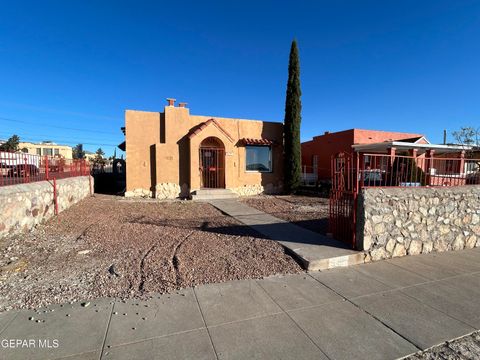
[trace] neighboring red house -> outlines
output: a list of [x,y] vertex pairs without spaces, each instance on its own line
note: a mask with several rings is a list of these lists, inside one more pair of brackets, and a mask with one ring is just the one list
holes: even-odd
[[305,142],[301,144],[302,156],[302,166],[305,173],[318,173],[318,179],[329,179],[331,175],[331,156],[341,152],[353,153],[352,145],[371,144],[392,141],[400,141],[421,144],[429,144],[428,140],[422,135],[418,134],[380,131],[357,129],[351,129],[333,133],[325,132],[324,135],[316,136],[310,141]]

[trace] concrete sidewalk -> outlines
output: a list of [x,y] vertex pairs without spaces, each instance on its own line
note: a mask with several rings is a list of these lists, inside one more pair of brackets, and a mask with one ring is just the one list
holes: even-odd
[[358,264],[364,262],[365,254],[351,249],[346,244],[293,224],[251,207],[234,199],[226,200],[211,200],[208,202],[221,211],[253,229],[267,238],[277,241],[290,251],[302,264],[308,271],[324,270],[333,268]]
[[[0,315],[1,359],[84,359],[273,359],[395,359],[469,333],[480,327],[480,248],[471,250],[407,257],[327,271],[208,285],[156,297],[147,301],[118,301],[107,299],[94,300],[86,307],[79,303],[51,306],[37,312],[31,311],[8,312]],[[34,340],[36,348],[5,348],[6,339]],[[39,348],[39,340],[48,340],[51,348]]]

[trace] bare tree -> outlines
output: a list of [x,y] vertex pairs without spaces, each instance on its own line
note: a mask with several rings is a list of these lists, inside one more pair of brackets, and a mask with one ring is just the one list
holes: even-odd
[[453,137],[454,137],[457,144],[464,146],[466,153],[469,157],[473,156],[474,152],[478,151],[480,147],[480,128],[475,129],[475,128],[470,126],[468,127],[461,127],[459,130],[452,132]]

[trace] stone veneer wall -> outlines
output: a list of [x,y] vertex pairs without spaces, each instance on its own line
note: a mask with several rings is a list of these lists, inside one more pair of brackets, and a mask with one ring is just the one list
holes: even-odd
[[471,248],[480,246],[480,186],[463,186],[461,187],[402,188],[373,188],[363,189],[358,198],[357,225],[357,243],[360,250],[364,250],[367,254],[367,259],[372,261],[411,254],[415,254]]
[[[9,235],[31,230],[38,224],[54,216],[54,205],[53,188],[52,184],[46,181],[15,185],[0,187],[0,238]],[[57,191],[58,207],[59,213],[91,194],[89,176],[83,176],[57,180]],[[92,192],[94,182],[93,177],[91,180]]]
[[[158,183],[155,188],[155,198],[162,199],[175,199],[179,197],[189,196],[187,191],[187,195],[183,195],[185,190],[184,191],[185,186],[181,188],[178,184],[172,183]],[[152,198],[152,191],[145,189],[133,189],[135,190],[125,192],[124,197],[133,197]]]
[[[190,190],[185,183],[181,188],[178,184],[172,183],[162,183],[156,185],[156,198],[161,199],[175,199],[179,197],[189,197]],[[268,184],[265,186],[258,184],[254,185],[247,185],[230,189],[233,192],[241,196],[249,196],[261,194],[278,194],[282,192],[282,185],[276,186],[272,184]],[[135,190],[126,192],[124,197],[135,197],[152,198],[152,191],[145,189],[135,189]]]
[[278,194],[282,193],[283,189],[282,185],[276,186],[272,184],[268,184],[264,186],[260,184],[254,185],[246,185],[231,189],[232,191],[240,196],[251,196],[261,194]]

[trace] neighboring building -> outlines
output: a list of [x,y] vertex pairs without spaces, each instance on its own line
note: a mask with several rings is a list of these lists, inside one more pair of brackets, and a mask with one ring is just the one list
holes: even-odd
[[322,135],[313,137],[313,139],[301,144],[302,154],[302,166],[305,173],[309,173],[318,174],[318,180],[330,179],[331,175],[331,162],[332,156],[342,152],[353,153],[352,145],[356,145],[380,143],[390,141],[400,141],[421,144],[429,144],[428,140],[421,134],[417,134],[356,129],[351,129],[334,133],[326,132]]
[[20,150],[30,154],[34,154],[42,156],[61,156],[67,159],[72,159],[72,147],[65,145],[59,145],[53,142],[49,141],[45,141],[40,143],[20,142],[19,147]]
[[282,190],[283,180],[283,124],[281,123],[191,115],[185,103],[180,103],[176,108],[174,99],[167,99],[169,103],[162,112],[151,112],[127,110],[125,116],[125,142],[118,147],[126,152],[127,163],[125,196],[152,196],[163,198],[188,197],[192,192],[204,188],[225,188],[241,195],[246,195],[262,193],[277,193]]
[[96,153],[90,151],[84,150],[84,158],[90,162],[91,162],[95,159],[96,155]]

